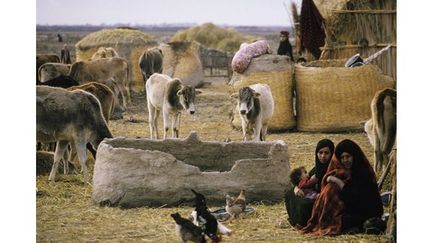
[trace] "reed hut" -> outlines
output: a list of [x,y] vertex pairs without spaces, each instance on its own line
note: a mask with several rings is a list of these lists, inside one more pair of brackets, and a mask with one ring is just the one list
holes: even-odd
[[358,53],[365,59],[367,57],[385,47],[391,45],[390,49],[374,60],[372,63],[379,67],[383,73],[392,77],[396,82],[396,4],[396,0],[378,0],[374,1],[364,0],[314,0],[315,3],[326,22],[326,38],[324,47],[322,49],[320,60],[331,59],[346,59]]
[[98,51],[99,47],[112,47],[118,52],[119,56],[128,60],[129,68],[129,79],[131,83],[131,88],[135,91],[144,91],[143,80],[138,62],[140,56],[144,50],[158,45],[157,41],[153,40],[151,36],[141,30],[129,28],[116,28],[114,29],[105,29],[91,33],[82,39],[75,45],[77,61],[86,61],[91,59],[94,54]]

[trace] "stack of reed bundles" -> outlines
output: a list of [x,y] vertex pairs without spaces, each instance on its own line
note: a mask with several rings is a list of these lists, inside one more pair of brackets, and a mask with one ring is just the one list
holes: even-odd
[[[272,131],[287,130],[295,127],[296,121],[294,116],[293,97],[293,73],[294,69],[287,56],[266,54],[259,57],[253,58],[248,67],[242,74],[235,73],[230,83],[232,86],[232,90],[233,94],[243,87],[258,83],[269,84],[273,96],[275,105],[273,115],[269,123],[268,129]],[[234,128],[241,128],[241,122],[237,107],[235,103],[232,113],[233,115],[231,123]]]
[[320,60],[305,65],[296,64],[295,68],[296,90],[296,95],[297,129],[300,131],[323,132],[337,132],[362,129],[360,122],[367,120],[371,117],[370,104],[376,92],[385,88],[394,88],[395,84],[394,80],[389,76],[383,75],[381,71],[377,66],[370,64],[354,68],[347,68],[343,67],[344,60]]
[[201,61],[200,56],[200,46],[196,41],[188,42],[180,41],[178,42],[171,42],[166,44],[162,44],[158,47],[163,51],[163,73],[171,77],[180,78],[183,84],[190,85],[195,87],[199,87],[203,84],[204,78],[204,72]]

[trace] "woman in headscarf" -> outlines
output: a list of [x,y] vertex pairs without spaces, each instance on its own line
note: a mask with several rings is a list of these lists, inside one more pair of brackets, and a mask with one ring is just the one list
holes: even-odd
[[314,204],[311,217],[307,223],[307,226],[301,230],[305,233],[312,233],[316,235],[335,235],[347,232],[359,232],[362,228],[365,221],[370,218],[382,217],[383,207],[377,185],[375,174],[369,162],[360,147],[353,141],[347,139],[342,141],[337,145],[326,174],[324,176],[321,187],[321,192]]
[[[285,205],[289,218],[288,216],[289,223],[293,226],[301,227],[305,226],[307,222],[311,215],[312,209],[315,199],[305,198],[303,191],[296,186],[289,188],[285,195]],[[315,166],[309,173],[310,178],[316,177],[316,184],[315,189],[319,194],[321,187],[321,182],[326,172],[333,154],[334,150],[334,143],[328,139],[324,139],[319,141],[316,147],[315,154]]]

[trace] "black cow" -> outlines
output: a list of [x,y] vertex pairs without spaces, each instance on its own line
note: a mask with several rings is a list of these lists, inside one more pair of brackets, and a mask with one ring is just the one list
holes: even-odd
[[144,86],[148,78],[154,73],[162,73],[163,69],[163,54],[161,49],[157,48],[150,48],[152,49],[145,50],[142,54],[139,59],[139,64],[142,74],[144,82]]

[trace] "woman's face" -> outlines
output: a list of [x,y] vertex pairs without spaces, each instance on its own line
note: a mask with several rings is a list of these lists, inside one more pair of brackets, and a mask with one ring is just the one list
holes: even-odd
[[326,163],[330,160],[331,156],[331,152],[329,147],[323,147],[325,148],[321,148],[317,153],[317,156],[320,162],[322,163]]
[[345,168],[350,169],[352,167],[353,161],[353,156],[350,154],[346,152],[343,152],[340,157],[340,160],[342,164],[343,164]]

